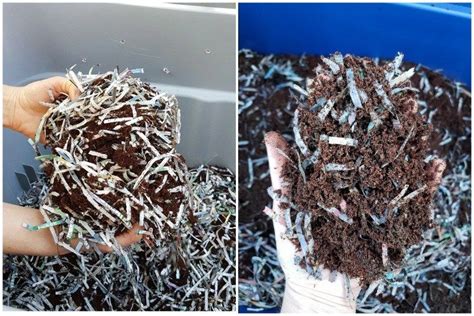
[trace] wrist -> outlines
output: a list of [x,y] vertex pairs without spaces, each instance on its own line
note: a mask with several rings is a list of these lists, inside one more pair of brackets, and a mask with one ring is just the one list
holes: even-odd
[[18,109],[19,102],[18,101],[21,88],[3,85],[3,126],[12,129],[17,130],[15,122],[15,119]]

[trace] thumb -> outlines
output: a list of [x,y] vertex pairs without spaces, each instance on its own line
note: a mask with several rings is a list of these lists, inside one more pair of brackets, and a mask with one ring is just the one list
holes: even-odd
[[[287,238],[287,224],[284,218],[283,210],[280,207],[279,201],[273,200],[273,210],[271,211],[267,208],[263,211],[267,214],[271,215],[274,229],[277,252],[279,262],[285,274],[286,280],[295,279],[300,279],[298,276],[305,280],[308,276],[307,273],[299,266],[295,264],[295,258],[297,250],[295,246],[291,240]],[[278,132],[270,132],[265,135],[264,141],[266,146],[268,158],[270,174],[273,190],[280,190],[282,195],[287,195],[288,191],[288,187],[283,184],[283,179],[281,175],[286,161],[289,160],[288,153],[289,146],[284,138]]]
[[68,95],[71,100],[74,100],[78,98],[80,94],[80,92],[79,90],[70,80],[64,79],[61,86],[61,90]]
[[274,190],[282,190],[282,194],[286,194],[289,190],[283,185],[283,181],[281,176],[283,168],[285,161],[289,159],[287,154],[288,152],[288,145],[285,139],[278,133],[273,131],[266,134],[264,140],[266,146],[269,164],[269,168],[272,185]]
[[[285,161],[289,159],[287,154],[288,152],[288,145],[285,139],[277,132],[270,132],[265,135],[264,141],[266,146],[268,158],[270,175],[273,191],[280,190],[281,195],[287,195],[289,191],[287,187],[283,184],[283,180],[281,175],[285,164]],[[273,210],[270,212],[269,208],[263,211],[269,215],[274,214],[269,217],[274,218],[274,224],[275,230],[285,230],[286,225],[283,216],[279,201],[273,201]]]
[[42,82],[48,86],[51,90],[53,94],[53,97],[56,98],[62,93],[64,93],[68,95],[71,100],[73,100],[79,97],[80,93],[79,89],[69,80],[67,78],[59,76],[55,76],[44,80]]

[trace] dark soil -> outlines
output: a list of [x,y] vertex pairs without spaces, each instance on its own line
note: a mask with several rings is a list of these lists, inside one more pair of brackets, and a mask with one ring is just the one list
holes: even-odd
[[[422,161],[426,156],[430,128],[419,114],[413,111],[416,102],[415,93],[410,91],[392,94],[382,66],[378,66],[370,59],[346,56],[338,76],[333,76],[328,66],[324,65],[323,70],[314,80],[308,100],[309,108],[321,98],[334,101],[333,113],[322,120],[317,116],[322,112],[322,106],[315,110],[299,107],[299,131],[309,150],[304,156],[295,145],[290,151],[291,160],[285,163],[283,177],[289,185],[289,197],[299,209],[312,213],[311,228],[313,232],[315,258],[310,258],[311,263],[317,267],[321,264],[332,271],[337,271],[365,281],[372,281],[381,277],[384,271],[395,268],[402,260],[406,248],[421,240],[421,233],[431,226],[429,205],[434,193],[428,189],[430,179],[427,172],[428,166]],[[356,86],[367,94],[368,98],[361,108],[355,110],[356,118],[352,123],[350,118],[341,125],[338,120],[351,102],[345,77],[346,69],[352,69],[355,75]],[[331,145],[321,137],[325,135],[349,138],[358,142],[356,146]],[[391,201],[407,186],[405,196],[423,187],[427,188],[399,207]],[[375,91],[374,82],[381,83],[395,110],[391,110],[382,106],[383,100]],[[315,165],[304,166],[304,176],[296,162],[306,160],[317,149],[320,153]],[[354,223],[347,223],[324,209],[334,207],[349,217]],[[326,171],[324,167],[331,163],[342,164],[352,169],[348,171]],[[388,262],[382,263],[382,250],[386,246],[388,253]],[[378,117],[379,125],[369,129],[375,112]]]
[[[469,274],[466,280],[466,286],[460,294],[454,294],[445,287],[436,284],[424,285],[423,289],[429,293],[428,300],[430,308],[430,313],[471,313],[471,276]],[[405,300],[401,301],[396,300],[390,297],[382,299],[382,301],[391,303],[397,312],[404,313],[414,313],[412,312],[422,313],[421,304],[416,304],[418,299],[417,294],[414,290],[408,294]],[[439,279],[445,281],[443,274],[438,272],[431,276],[434,279]]]
[[[114,122],[108,123],[101,121],[97,118],[81,127],[81,139],[78,145],[82,148],[81,160],[94,164],[99,163],[102,159],[88,154],[91,150],[106,155],[109,160],[107,167],[114,166],[118,168],[127,169],[137,175],[141,174],[149,161],[155,157],[152,151],[148,151],[132,142],[130,137],[132,126],[125,126],[119,130],[119,135],[103,133],[103,131],[113,131],[118,124]],[[52,196],[53,203],[66,213],[70,213],[74,210],[81,210],[72,214],[77,219],[95,219],[89,223],[93,228],[96,224],[96,216],[103,228],[118,225],[117,233],[127,230],[125,225],[119,221],[115,223],[97,211],[90,203],[68,173],[63,173],[64,177],[71,187],[69,192],[59,179],[52,180],[53,172],[52,161],[45,161],[42,167],[51,184],[51,191],[59,194]],[[135,196],[140,194],[148,196],[153,204],[161,207],[167,217],[170,210],[177,212],[185,197],[182,192],[169,193],[169,189],[184,184],[179,178],[168,177],[166,183],[158,193],[154,192],[163,181],[164,173],[156,173],[145,180],[134,190],[127,186],[127,180],[124,172],[117,172],[113,175],[119,178],[117,188],[127,188]],[[82,117],[69,119],[65,117],[63,134],[58,135],[46,127],[46,146],[56,153],[56,148],[65,148],[69,142],[79,137],[78,129],[68,129],[69,126],[78,124],[82,121]],[[163,130],[163,127],[158,125],[158,112],[162,108],[135,104],[137,116],[142,116],[144,120],[134,123],[133,127]],[[103,178],[99,179],[81,168],[75,172],[86,186],[90,188],[95,192],[107,189],[109,185]],[[125,195],[112,189],[110,193],[100,196],[108,204],[118,210],[125,216],[126,212]],[[132,107],[128,105],[119,110],[113,111],[104,119],[133,117]],[[144,97],[150,101],[157,92],[146,83],[142,87]],[[161,139],[152,133],[149,138],[150,143],[162,154]],[[141,209],[132,205],[132,224],[137,223]],[[185,166],[185,160],[181,155],[176,154],[176,162]],[[92,85],[97,87],[108,88],[101,80],[97,80]],[[59,126],[63,125],[63,120],[54,122]],[[92,113],[84,113],[85,118]],[[172,138],[172,146],[177,145]],[[58,104],[63,100],[57,99]]]
[[[271,184],[268,176],[264,176],[268,169],[266,164],[254,168],[254,181],[249,185],[241,185],[248,181],[248,159],[255,159],[266,155],[263,139],[266,132],[274,130],[278,131],[288,138],[292,138],[291,122],[294,112],[302,100],[297,100],[289,87],[282,89],[275,93],[275,86],[287,81],[284,77],[276,75],[260,81],[254,86],[259,92],[252,108],[239,114],[239,140],[248,140],[250,145],[239,147],[239,201],[239,218],[242,223],[254,223],[260,228],[262,238],[269,238],[273,231],[273,227],[267,216],[261,210],[266,206],[271,206],[271,200],[266,191]],[[430,152],[439,155],[447,164],[447,171],[456,166],[459,155],[470,155],[471,149],[470,136],[465,129],[470,126],[470,121],[466,121],[462,117],[471,117],[470,100],[465,100],[466,105],[459,112],[446,95],[436,96],[431,92],[426,93],[420,90],[420,99],[427,102],[429,111],[438,110],[432,117],[433,132],[430,137]],[[428,303],[432,310],[438,312],[470,312],[471,308],[470,276],[462,293],[457,296],[447,295],[444,287],[437,284],[430,284]],[[319,56],[274,55],[273,60],[274,64],[288,62],[292,65],[294,72],[303,78],[314,75],[313,69],[321,61]],[[439,73],[426,68],[420,67],[428,76],[429,81],[454,95],[454,83]],[[244,53],[239,53],[239,75],[250,73],[251,66],[259,64],[264,56],[256,53],[250,58],[246,58]],[[239,277],[244,279],[252,277],[251,259],[256,253],[247,253],[239,255]],[[391,303],[398,312],[415,312],[409,298],[405,301],[399,301],[389,298],[378,298],[383,302]],[[470,201],[462,201],[460,206],[459,219],[460,225],[471,220],[462,214],[470,213]],[[455,140],[445,146],[440,146],[439,141],[446,130],[455,135]],[[420,77],[417,72],[411,79],[413,86],[418,87],[420,81]],[[404,63],[404,68],[409,69],[417,64]],[[468,141],[460,141],[461,137],[467,137]],[[409,294],[416,297],[416,291]],[[465,251],[470,254],[470,249]]]

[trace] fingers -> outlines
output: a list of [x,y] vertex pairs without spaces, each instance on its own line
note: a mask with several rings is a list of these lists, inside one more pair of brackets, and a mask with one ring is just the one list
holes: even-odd
[[[269,164],[269,168],[273,191],[280,190],[282,195],[286,195],[288,192],[288,188],[283,185],[283,180],[281,176],[282,171],[286,158],[286,154],[288,151],[288,145],[286,141],[279,133],[274,132],[270,132],[265,135],[264,141],[266,146]],[[282,224],[282,230],[285,225],[283,217],[278,215],[281,213],[280,207],[278,202],[274,200],[273,207],[273,211],[267,208],[263,211],[272,218],[274,221],[275,230],[278,230],[277,223]]]
[[274,211],[271,209],[267,207],[265,207],[263,211],[268,217],[273,218],[275,215]]
[[288,158],[285,156],[288,151],[288,145],[286,141],[279,133],[274,132],[270,132],[265,135],[265,139],[264,139],[267,151],[269,166],[270,175],[273,189],[276,190],[282,190],[282,194],[287,193],[287,188],[282,185],[283,181],[281,177],[283,166],[285,162]]
[[79,89],[69,80],[66,80],[63,82],[62,91],[63,92],[67,94],[68,94],[70,99],[73,100],[77,99],[79,97],[80,93]]
[[138,242],[142,239],[143,235],[139,234],[138,235],[138,231],[143,228],[137,224],[134,224],[131,229],[124,233],[117,236],[116,235],[116,239],[118,242],[122,247],[126,247]]
[[[127,247],[138,242],[142,239],[143,235],[139,234],[138,235],[138,231],[143,228],[137,224],[134,224],[131,229],[115,237],[118,243],[123,247]],[[113,249],[112,248],[102,244],[97,244],[97,248],[104,253],[109,253],[113,251]]]
[[443,173],[446,167],[446,162],[440,159],[435,159],[437,160],[433,160],[431,164],[428,168],[428,174],[430,178],[428,184],[428,186],[432,192],[437,190],[437,189],[441,182]]
[[62,93],[64,93],[68,95],[71,100],[73,100],[80,96],[80,92],[77,88],[71,81],[64,77],[57,76],[45,80],[52,86],[50,87],[53,93],[54,98],[56,98]]

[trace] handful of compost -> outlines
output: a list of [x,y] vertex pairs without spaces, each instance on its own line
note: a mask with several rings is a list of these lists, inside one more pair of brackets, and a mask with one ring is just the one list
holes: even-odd
[[[164,238],[178,228],[189,207],[188,171],[183,157],[176,152],[176,146],[180,140],[180,111],[175,97],[159,91],[133,77],[133,73],[143,70],[125,70],[120,72],[116,69],[104,74],[84,74],[68,71],[68,77],[81,92],[80,96],[75,100],[64,98],[55,101],[41,120],[36,136],[35,143],[39,141],[41,133],[45,132],[46,144],[52,150],[51,154],[38,156],[49,182],[49,190],[43,198],[40,209],[46,221],[41,228],[50,227],[57,244],[78,254],[83,247],[90,248],[90,242],[104,244],[116,250],[115,236],[136,225],[141,226],[137,233],[146,235],[153,239]],[[68,241],[74,238],[80,238],[74,250]],[[38,227],[26,227],[30,229],[38,229]]]
[[432,172],[433,164],[427,156],[428,142],[431,128],[418,112],[417,89],[411,86],[410,77],[415,73],[413,68],[404,72],[399,69],[404,55],[399,54],[393,62],[381,65],[370,59],[336,53],[329,58],[322,58],[322,63],[315,68],[315,77],[307,82],[308,105],[299,107],[294,114],[293,128],[295,144],[289,151],[282,175],[288,187],[289,196],[280,199],[287,228],[287,234],[301,252],[301,258],[295,259],[311,273],[319,275],[322,268],[347,274],[350,278],[357,278],[369,282],[381,277],[382,272],[398,268],[408,247],[420,241],[424,231],[432,226],[430,206],[434,194]]

